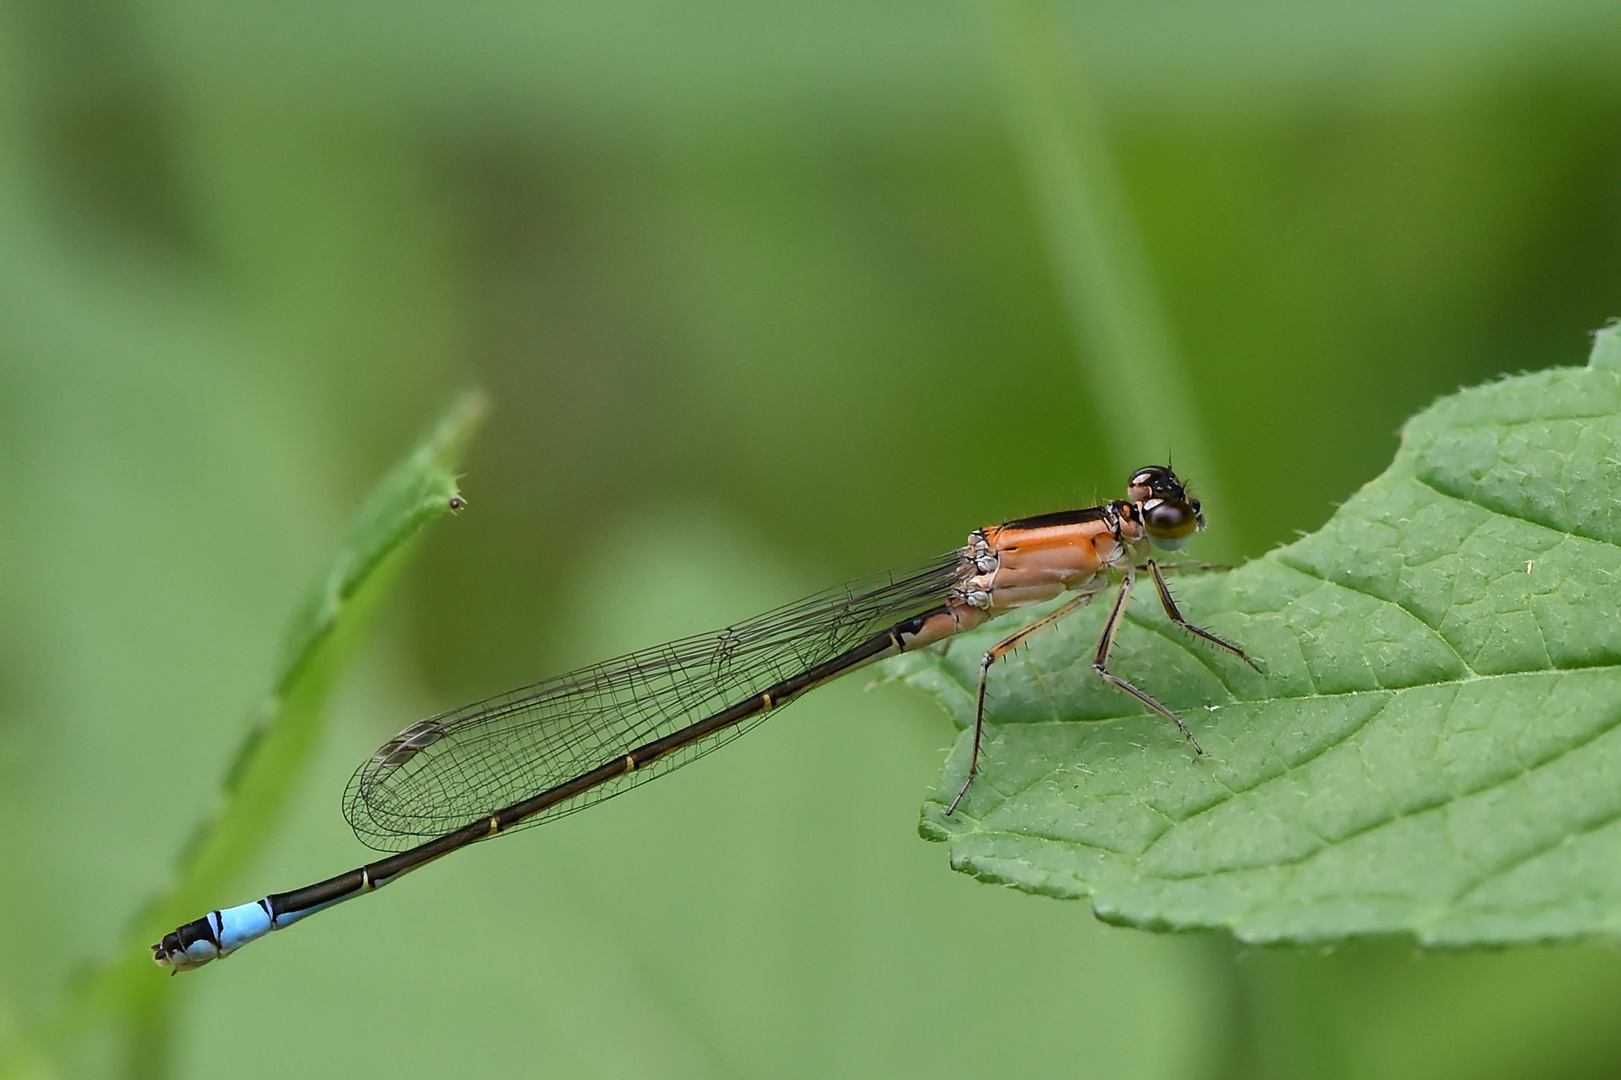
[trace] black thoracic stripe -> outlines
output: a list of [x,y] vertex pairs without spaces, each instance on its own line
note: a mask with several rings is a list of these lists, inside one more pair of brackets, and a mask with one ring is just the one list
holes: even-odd
[[932,611],[885,630],[828,661],[782,681],[711,716],[619,756],[605,764],[525,800],[480,817],[475,822],[400,853],[304,888],[267,897],[274,918],[341,900],[363,890],[369,882],[378,888],[396,877],[437,858],[507,829],[534,815],[627,773],[629,761],[638,769],[667,754],[765,711],[769,698],[771,708],[779,707],[815,686],[905,644],[897,635],[914,626],[919,627]]
[[1107,505],[1089,507],[1052,513],[1009,521],[1002,524],[1002,528],[1029,529],[1079,524],[1099,520],[1106,517]]

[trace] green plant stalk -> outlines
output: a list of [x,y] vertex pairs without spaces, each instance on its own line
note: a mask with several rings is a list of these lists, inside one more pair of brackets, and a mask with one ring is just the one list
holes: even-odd
[[0,1077],[37,1072],[43,1055],[103,1017],[122,1030],[127,1044],[126,1073],[140,1078],[168,1073],[170,1034],[177,989],[152,966],[147,944],[216,904],[279,824],[291,795],[317,748],[328,692],[363,638],[377,607],[388,594],[422,526],[464,505],[453,469],[488,408],[481,393],[465,394],[413,453],[379,482],[360,510],[329,570],[291,623],[269,697],[226,771],[217,813],[201,826],[182,856],[176,884],[138,913],[122,948],[105,965],[76,981],[59,1007],[15,1044],[0,1065]]
[[[1054,276],[1095,406],[1089,420],[1103,426],[1113,470],[1122,475],[1144,464],[1165,461],[1173,451],[1178,472],[1196,478],[1199,496],[1214,506],[1224,505],[1216,462],[1194,403],[1196,397],[1154,283],[1150,263],[1087,90],[1062,47],[1063,27],[1048,4],[1039,0],[995,0],[995,15],[1004,45],[1010,135],[1024,169],[1052,263]],[[1203,547],[1219,559],[1237,549],[1232,539],[1215,535]],[[1151,401],[1152,423],[1142,420]]]

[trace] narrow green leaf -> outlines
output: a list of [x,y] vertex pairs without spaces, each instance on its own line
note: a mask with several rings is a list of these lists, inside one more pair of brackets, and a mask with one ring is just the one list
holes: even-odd
[[[1228,573],[1178,578],[1175,587],[1185,616],[1249,648],[1265,674],[1190,639],[1166,620],[1150,590],[1139,589],[1110,667],[1183,714],[1209,754],[1197,758],[1172,725],[1102,685],[1088,663],[1106,605],[1099,604],[1039,636],[992,672],[984,769],[955,816],[943,812],[967,769],[967,733],[958,739],[939,792],[923,807],[922,834],[949,843],[953,866],[982,879],[1058,897],[1088,897],[1104,920],[1155,929],[1229,928],[1243,940],[1317,942],[1364,935],[1409,934],[1428,944],[1467,945],[1612,935],[1621,929],[1621,373],[1621,326],[1598,333],[1591,364],[1510,378],[1443,399],[1408,422],[1393,466],[1350,499],[1320,532]],[[970,722],[979,653],[1009,629],[995,624],[956,644],[946,658],[919,653],[894,662],[896,673],[937,695],[961,725]]]
[[271,682],[272,689],[224,776],[218,813],[202,825],[183,856],[175,885],[134,919],[127,943],[104,967],[81,978],[61,1008],[15,1046],[15,1057],[0,1062],[0,1076],[23,1067],[34,1048],[59,1044],[90,1022],[93,1011],[107,1011],[124,1029],[131,1048],[130,1069],[135,1074],[160,1074],[166,1070],[168,1011],[173,1001],[167,982],[150,962],[149,944],[179,924],[233,899],[224,892],[247,862],[259,852],[316,747],[327,691],[361,636],[369,613],[387,591],[401,553],[426,522],[464,506],[453,470],[487,408],[482,394],[466,394],[416,449],[379,482],[360,509],[330,567],[293,620]]
[[316,585],[289,626],[269,698],[262,704],[257,721],[238,749],[223,781],[220,813],[203,827],[185,856],[177,890],[163,902],[152,926],[165,932],[176,918],[196,918],[184,914],[228,885],[276,821],[287,794],[314,749],[323,704],[333,677],[352,650],[357,634],[336,634],[342,620],[346,631],[358,630],[391,576],[377,573],[427,522],[464,506],[453,470],[487,406],[482,394],[466,394],[418,447],[379,482],[362,505],[324,578]]

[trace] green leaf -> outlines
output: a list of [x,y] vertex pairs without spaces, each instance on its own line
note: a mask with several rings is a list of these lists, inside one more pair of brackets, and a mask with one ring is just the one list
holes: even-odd
[[133,1073],[164,1072],[170,1011],[176,998],[151,962],[148,944],[178,925],[233,899],[224,894],[244,865],[260,851],[317,746],[327,692],[364,632],[368,614],[387,591],[409,541],[431,520],[464,506],[453,469],[487,408],[482,394],[466,394],[417,448],[378,483],[360,509],[329,568],[292,621],[271,680],[271,692],[255,712],[254,722],[223,778],[218,812],[201,826],[182,857],[175,885],[136,916],[124,947],[101,968],[82,977],[61,1007],[13,1047],[14,1058],[0,1061],[0,1076],[26,1068],[28,1053],[77,1037],[97,1013],[107,1014],[122,1026],[132,1044]]
[[333,677],[353,650],[358,634],[337,634],[338,628],[357,631],[392,577],[379,571],[429,521],[465,506],[453,472],[467,443],[487,409],[483,396],[473,392],[460,399],[421,444],[378,483],[361,507],[325,576],[317,583],[290,624],[268,698],[225,774],[219,816],[204,824],[183,861],[180,883],[150,925],[164,933],[176,918],[196,918],[184,914],[224,887],[258,848],[283,807],[289,790],[313,751],[324,701]]
[[[950,843],[952,866],[982,879],[1056,897],[1089,897],[1103,920],[1154,929],[1228,928],[1247,942],[1319,942],[1365,935],[1410,934],[1426,944],[1470,945],[1610,935],[1621,929],[1621,440],[1621,326],[1598,333],[1590,365],[1514,377],[1445,398],[1409,421],[1392,467],[1352,497],[1319,532],[1229,573],[1182,577],[1174,583],[1185,617],[1247,647],[1265,674],[1180,632],[1140,586],[1109,666],[1183,715],[1208,753],[1198,758],[1171,724],[1101,684],[1089,664],[1106,605],[1098,604],[1032,640],[991,673],[984,768],[955,816],[944,812],[965,774],[969,746],[965,730],[922,817],[923,835]],[[939,697],[961,726],[970,723],[980,652],[1012,628],[996,623],[955,644],[948,656],[902,656],[891,670]]]

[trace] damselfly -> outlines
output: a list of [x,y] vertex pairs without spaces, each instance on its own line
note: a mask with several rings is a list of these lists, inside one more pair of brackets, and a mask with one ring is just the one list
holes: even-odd
[[965,778],[947,813],[954,815],[979,770],[988,676],[995,662],[1031,636],[1093,600],[1116,576],[1122,580],[1090,662],[1100,677],[1175,723],[1198,754],[1199,744],[1177,714],[1106,667],[1139,569],[1150,575],[1167,616],[1189,633],[1255,666],[1243,649],[1183,619],[1151,547],[1178,548],[1205,525],[1200,507],[1168,467],[1150,466],[1133,473],[1125,500],[986,527],[970,533],[967,544],[911,572],[860,579],[715,633],[687,638],[611,660],[418,722],[385,743],[353,776],[344,795],[345,816],[365,845],[395,854],[310,886],[208,914],[173,931],[152,947],[155,962],[178,971],[195,968],[318,911],[370,891],[461,847],[580,810],[706,754],[813,687],[878,659],[942,642],[1009,611],[1075,592],[1075,597],[992,646],[981,659],[972,745]]

